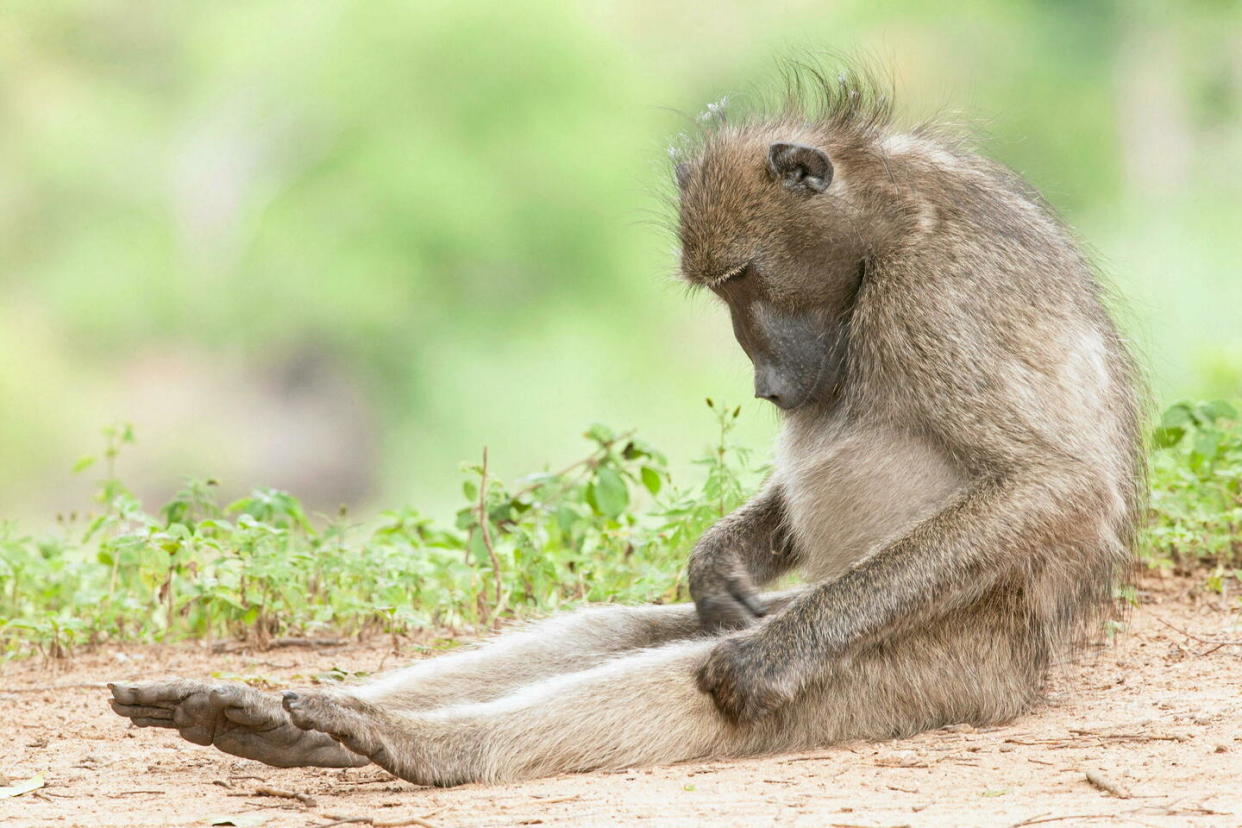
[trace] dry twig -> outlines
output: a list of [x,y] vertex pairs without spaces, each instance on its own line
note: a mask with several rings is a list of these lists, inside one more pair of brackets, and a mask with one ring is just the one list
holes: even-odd
[[9,689],[0,689],[0,694],[18,694],[38,692],[50,692],[69,689],[106,689],[106,683],[100,682],[80,682],[76,683],[56,684],[43,686]]
[[[262,650],[269,650],[283,648],[333,648],[347,645],[350,641],[344,638],[312,638],[286,637],[269,640]],[[241,651],[254,648],[253,643],[232,641],[225,641],[214,644],[211,649],[213,653],[220,653]]]
[[1041,816],[1025,820],[1012,824],[1011,828],[1019,828],[1026,826],[1044,823],[1069,820],[1082,820],[1115,819],[1115,814],[1069,814],[1071,815],[1053,816]]
[[329,822],[317,824],[311,828],[331,828],[339,825],[355,823],[360,823],[371,824],[371,818],[367,817],[346,817],[342,818],[337,818]]
[[352,816],[328,815],[333,821],[316,825],[312,828],[330,828],[334,826],[346,824],[367,824],[377,828],[402,828],[406,826],[417,826],[421,828],[441,828],[425,818],[437,812],[433,811],[423,816],[414,816],[389,820],[382,820],[367,816]]
[[1100,772],[1087,770],[1085,774],[1086,781],[1096,788],[1111,794],[1119,798],[1125,799],[1130,798],[1131,795],[1129,791]]
[[1209,649],[1195,655],[1200,657],[1208,655],[1226,646],[1242,646],[1242,640],[1225,640],[1207,639],[1194,634],[1175,625],[1157,615],[1152,615],[1156,620],[1167,627],[1189,638],[1202,644],[1209,645]]
[[1077,735],[1090,736],[1103,740],[1144,742],[1149,741],[1168,741],[1185,742],[1189,740],[1188,736],[1184,734],[1157,733],[1153,734],[1131,733],[1106,733],[1097,731],[1071,728],[1070,732]]
[[247,792],[230,793],[229,796],[267,796],[291,799],[295,799],[309,807],[316,807],[317,803],[315,799],[308,794],[266,785],[260,785]]

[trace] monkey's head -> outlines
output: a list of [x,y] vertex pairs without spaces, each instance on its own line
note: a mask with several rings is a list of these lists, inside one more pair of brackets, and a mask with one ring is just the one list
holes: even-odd
[[728,305],[736,338],[754,365],[755,394],[787,411],[807,405],[832,405],[845,381],[850,315],[869,256],[876,252],[885,222],[867,206],[866,189],[855,177],[871,162],[856,146],[827,139],[814,127],[778,123],[717,127],[694,157],[677,165],[682,274],[692,285],[707,287]]

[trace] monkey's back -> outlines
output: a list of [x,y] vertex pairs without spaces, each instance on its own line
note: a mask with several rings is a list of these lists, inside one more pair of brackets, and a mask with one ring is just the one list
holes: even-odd
[[[998,532],[994,557],[1008,572],[995,590],[978,595],[979,607],[1020,626],[1031,639],[1031,656],[1044,665],[1050,653],[1073,646],[1112,605],[1114,589],[1129,567],[1145,489],[1142,430],[1142,384],[1133,359],[1112,321],[1098,276],[1068,230],[1039,195],[1014,172],[931,134],[875,134],[871,154],[860,153],[850,186],[875,189],[868,197],[900,204],[900,239],[871,259],[851,313],[846,394],[832,419],[792,416],[783,441],[806,446],[819,435],[821,461],[777,464],[802,476],[789,485],[806,496],[792,502],[791,521],[810,542],[804,564],[810,578],[833,577],[963,496],[972,487],[1024,474],[1045,479],[1026,496],[1046,499],[1059,520]],[[876,529],[853,545],[840,543],[844,523]],[[952,624],[958,635],[988,634],[983,630]]]

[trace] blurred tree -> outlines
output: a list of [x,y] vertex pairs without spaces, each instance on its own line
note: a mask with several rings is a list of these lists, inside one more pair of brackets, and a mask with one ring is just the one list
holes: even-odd
[[[672,238],[659,228],[669,187],[663,147],[702,103],[734,92],[743,105],[771,90],[775,58],[832,49],[868,55],[893,70],[902,110],[913,118],[967,112],[989,151],[1027,175],[1100,249],[1104,267],[1132,299],[1132,327],[1154,356],[1158,388],[1169,393],[1239,393],[1239,171],[1242,164],[1242,7],[1230,2],[972,0],[963,4],[792,1],[781,14],[738,0],[703,8],[633,0],[526,3],[266,0],[202,5],[18,0],[0,20],[0,361],[0,515],[76,500],[65,471],[104,422],[135,420],[145,465],[132,476],[162,495],[184,474],[218,474],[239,489],[280,476],[298,488],[323,479],[329,441],[362,469],[311,502],[329,508],[334,497],[446,503],[455,466],[486,441],[501,475],[569,455],[581,428],[595,419],[640,428],[662,445],[700,448],[701,397],[746,398],[749,373],[717,308],[669,289]],[[349,401],[311,416],[284,382],[309,352],[327,366],[322,393]],[[747,417],[743,438],[758,443],[773,431],[773,417]],[[303,433],[290,420],[329,418]],[[376,428],[373,444],[355,433]]]

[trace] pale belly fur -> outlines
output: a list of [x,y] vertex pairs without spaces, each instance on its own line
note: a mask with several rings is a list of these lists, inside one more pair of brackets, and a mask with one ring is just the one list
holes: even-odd
[[884,428],[844,431],[831,428],[807,432],[788,426],[778,442],[776,467],[785,492],[788,518],[798,542],[802,571],[808,582],[838,578],[851,564],[877,551],[947,505],[965,481],[944,453],[930,443]]

